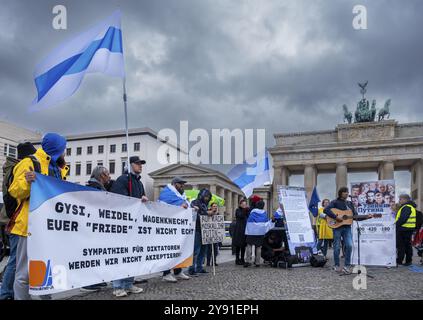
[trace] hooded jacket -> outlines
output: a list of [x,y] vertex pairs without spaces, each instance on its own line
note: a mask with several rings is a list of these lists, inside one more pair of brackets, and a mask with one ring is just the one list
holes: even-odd
[[[212,195],[210,191],[206,189],[201,189],[196,199],[191,202],[191,207],[198,207],[199,209],[197,212],[196,226],[196,230],[200,231],[201,229],[200,215],[208,215],[207,210],[208,212],[208,205],[211,199]],[[204,200],[207,196],[209,197],[209,201]]]
[[[16,165],[13,171],[14,178],[9,188],[9,194],[17,200],[17,209],[10,220],[7,228],[10,233],[17,235],[27,237],[30,192],[31,188],[31,184],[26,181],[25,176],[26,172],[34,171],[34,166],[32,160],[29,158],[25,158]],[[41,174],[53,176],[65,180],[69,169],[67,165],[60,169],[56,164],[57,159],[64,153],[66,145],[66,139],[58,134],[50,133],[44,136],[42,144],[43,148],[38,149],[34,155],[40,163],[41,170]],[[49,150],[50,154],[45,151],[44,147]]]

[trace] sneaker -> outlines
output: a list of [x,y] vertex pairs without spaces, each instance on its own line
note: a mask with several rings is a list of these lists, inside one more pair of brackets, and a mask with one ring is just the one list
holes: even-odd
[[129,294],[123,289],[116,289],[113,291],[113,295],[116,297],[125,297]]
[[334,266],[333,265],[332,270],[336,272],[340,272],[341,270],[339,266]]
[[128,293],[138,294],[143,292],[144,291],[143,288],[142,288],[132,285],[132,287],[128,289],[124,290]]
[[198,277],[199,276],[196,272],[190,271],[187,273],[192,277]]
[[342,273],[347,274],[352,274],[352,272],[351,267],[347,266],[344,266],[342,270]]
[[170,273],[165,276],[163,276],[162,280],[167,282],[176,283],[177,281],[177,279]]
[[189,276],[182,272],[177,275],[174,276],[178,279],[186,280],[189,280],[190,278]]
[[252,263],[248,263],[248,262],[244,264],[244,268],[246,268],[252,265],[250,264]]

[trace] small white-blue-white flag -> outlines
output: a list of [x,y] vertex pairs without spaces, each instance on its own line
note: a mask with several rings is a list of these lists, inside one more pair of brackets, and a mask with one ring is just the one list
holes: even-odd
[[37,91],[37,95],[30,107],[30,111],[35,111],[53,106],[71,96],[78,88],[86,73],[100,72],[105,74],[125,78],[121,25],[121,11],[116,11],[108,18],[90,29],[58,47],[52,52],[40,63],[37,66],[34,73],[34,78]]
[[261,187],[265,185],[271,183],[270,171],[269,162],[269,156],[267,150],[266,150],[259,153],[252,158],[245,161],[241,164],[235,166],[229,171],[227,175],[244,193],[246,197],[250,197],[253,193],[253,188]]

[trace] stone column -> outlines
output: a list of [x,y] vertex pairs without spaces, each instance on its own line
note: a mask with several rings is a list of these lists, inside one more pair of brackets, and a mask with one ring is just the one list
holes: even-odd
[[159,199],[160,191],[160,186],[154,186],[154,197],[153,201],[157,201]]
[[381,163],[379,167],[379,180],[393,180],[394,178],[394,165],[393,161],[385,161]]
[[233,197],[232,204],[233,208],[232,213],[233,211],[232,218],[233,220],[235,216],[235,212],[238,207],[238,195],[237,193],[233,193]]
[[[225,189],[223,187],[219,187],[217,193],[217,195],[223,199],[225,199]],[[224,207],[219,207],[219,214],[224,214],[225,210],[226,202]]]
[[216,185],[212,184],[209,186],[209,189],[212,194],[216,194],[217,190],[217,189]]
[[304,186],[306,190],[307,198],[308,201],[311,197],[312,192],[317,183],[317,170],[315,166],[313,165],[306,165],[304,171]]
[[232,191],[228,190],[226,192],[225,202],[226,204],[226,210],[227,214],[229,217],[233,217],[234,213],[232,210],[233,206],[232,202],[233,198],[232,195]]
[[283,166],[274,166],[274,177],[273,188],[271,191],[271,206],[270,210],[275,211],[279,206],[278,193],[277,186],[280,185],[288,185],[289,183],[289,170],[287,167]]
[[423,159],[419,159],[411,168],[411,195],[412,199],[416,202],[417,205],[419,210],[423,210]]
[[348,173],[347,164],[345,163],[338,163],[336,167],[336,195],[334,196],[337,196],[338,190],[342,187],[348,187]]

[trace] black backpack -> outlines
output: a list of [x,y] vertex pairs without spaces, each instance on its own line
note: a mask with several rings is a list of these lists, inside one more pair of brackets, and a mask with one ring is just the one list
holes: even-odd
[[[19,162],[14,165],[15,166],[10,166],[4,174],[5,181],[3,183],[3,202],[4,204],[2,210],[5,211],[8,218],[11,218],[16,210],[17,206],[17,200],[10,195],[8,190],[13,181],[14,176],[13,175],[13,171],[15,167]],[[41,166],[37,158],[31,155],[24,158],[29,158],[32,160],[34,168],[34,172],[41,173]]]

